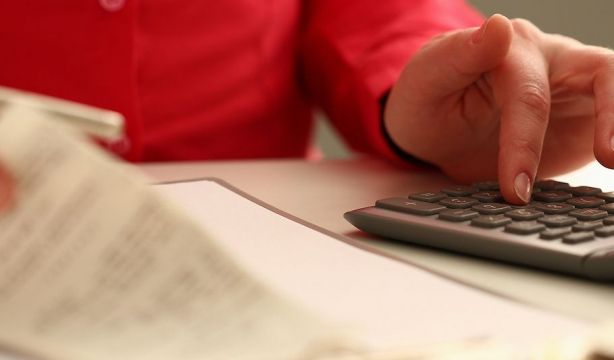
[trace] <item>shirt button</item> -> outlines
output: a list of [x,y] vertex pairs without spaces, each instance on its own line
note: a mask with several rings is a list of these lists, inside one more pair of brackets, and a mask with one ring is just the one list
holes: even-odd
[[113,12],[121,10],[124,7],[126,0],[99,0],[99,4],[100,4],[102,8],[110,12]]

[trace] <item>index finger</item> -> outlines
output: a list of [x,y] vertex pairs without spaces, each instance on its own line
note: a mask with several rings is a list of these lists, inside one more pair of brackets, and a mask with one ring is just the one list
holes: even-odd
[[545,60],[538,48],[528,43],[513,45],[505,63],[493,73],[495,97],[499,105],[501,116],[499,139],[498,174],[502,194],[508,202],[521,204],[530,202],[531,191],[539,165],[544,138],[547,130],[550,111],[550,97],[547,67]]
[[614,55],[612,54],[602,55],[603,60],[601,66],[599,66],[594,78],[595,111],[596,115],[594,145],[594,150],[595,156],[601,164],[610,168],[614,168]]

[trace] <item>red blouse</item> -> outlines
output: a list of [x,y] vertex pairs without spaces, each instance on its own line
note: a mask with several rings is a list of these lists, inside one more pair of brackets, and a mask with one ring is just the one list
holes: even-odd
[[0,2],[0,84],[65,98],[121,112],[127,117],[127,146],[115,147],[118,153],[131,161],[151,161],[275,157],[300,157],[306,154],[312,126],[312,107],[316,104],[324,109],[350,145],[357,150],[391,155],[380,131],[380,98],[389,90],[413,52],[434,35],[455,28],[478,25],[481,17],[461,0],[182,0],[10,0]]

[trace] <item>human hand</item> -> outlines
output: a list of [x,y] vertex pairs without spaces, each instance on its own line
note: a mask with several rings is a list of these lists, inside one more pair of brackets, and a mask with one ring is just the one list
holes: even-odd
[[518,204],[527,202],[536,176],[548,177],[572,170],[596,158],[605,166],[614,169],[614,52],[604,48],[584,45],[567,37],[544,33],[526,20],[510,20],[500,15],[493,15],[478,29],[467,29],[446,33],[434,39],[412,57],[389,96],[384,115],[385,126],[394,142],[403,150],[419,158],[434,164],[451,177],[465,182],[498,178],[503,196],[507,201]]

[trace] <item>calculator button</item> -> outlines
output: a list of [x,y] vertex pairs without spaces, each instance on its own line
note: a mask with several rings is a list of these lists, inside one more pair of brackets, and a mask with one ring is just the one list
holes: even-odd
[[592,209],[577,209],[570,212],[569,215],[578,218],[579,220],[586,221],[599,220],[607,217],[608,215],[607,211],[596,209]]
[[567,200],[567,204],[568,203],[578,208],[583,208],[598,207],[604,204],[605,204],[605,200],[603,199],[592,196],[580,196],[582,197],[577,197]]
[[603,199],[608,203],[613,203],[614,201],[614,191],[610,192],[604,192],[596,195],[598,196],[598,197]]
[[593,240],[594,236],[592,232],[574,232],[576,233],[571,233],[564,236],[563,239],[563,243],[568,244],[577,244]]
[[572,187],[568,190],[574,195],[577,196],[594,196],[599,194],[602,192],[601,189],[593,187],[585,186],[579,186],[577,187]]
[[502,200],[502,195],[497,191],[482,191],[473,194],[470,196],[480,201],[481,202],[485,202],[490,203],[500,201]]
[[542,211],[530,208],[520,208],[509,211],[505,213],[506,216],[518,221],[523,221],[534,220],[544,215]]
[[600,221],[589,221],[585,222],[580,222],[576,224],[571,229],[575,232],[588,231],[592,231],[599,228],[603,227],[603,223]]
[[473,187],[478,189],[481,191],[497,191],[499,190],[499,186],[498,182],[494,181],[484,181],[482,182],[477,182],[472,185]]
[[533,207],[537,210],[542,211],[547,214],[563,214],[567,213],[572,210],[574,210],[574,206],[569,204],[563,203],[539,203],[541,204],[537,204]]
[[495,203],[482,203],[484,204],[479,204],[472,206],[472,209],[479,212],[479,213],[484,214],[490,215],[491,214],[502,214],[512,209],[509,205],[505,204]]
[[480,215],[473,210],[467,209],[448,209],[440,212],[439,215],[439,219],[455,222],[460,222],[470,220]]
[[539,189],[543,191],[549,191],[566,190],[570,187],[568,183],[556,181],[554,180],[541,180],[536,182],[534,186]]
[[440,201],[440,204],[448,207],[451,208],[457,209],[458,208],[468,208],[474,205],[479,203],[479,201],[475,199],[467,197],[450,197],[452,198],[447,198]]
[[437,202],[447,197],[448,196],[442,193],[426,192],[425,193],[421,193],[409,195],[409,199],[432,203]]
[[614,235],[614,225],[610,225],[608,226],[602,227],[595,230],[595,234],[599,237],[608,237]]
[[537,220],[549,227],[562,227],[569,226],[573,225],[577,223],[577,219],[575,218],[563,215],[550,215],[542,217]]
[[549,203],[556,202],[563,202],[573,197],[570,193],[559,191],[540,191],[534,193],[533,196],[534,199],[540,201]]
[[484,216],[480,216],[472,219],[471,225],[479,227],[488,228],[493,228],[500,227],[506,225],[512,221],[511,219],[506,217],[502,215],[486,215]]
[[540,238],[546,240],[552,240],[560,238],[563,236],[572,232],[572,229],[568,227],[564,227],[562,228],[557,228],[547,229],[541,232],[540,234]]
[[543,203],[541,202],[531,201],[531,202],[525,205],[523,205],[507,204],[509,205],[514,209],[533,209],[538,205]]
[[530,204],[522,205],[520,205],[505,203],[508,205],[513,209],[527,209],[531,208],[532,209],[534,207]]
[[610,216],[606,218],[603,221],[604,224],[607,225],[614,225],[614,216]]
[[603,211],[604,210],[611,214],[614,214],[614,203],[611,203],[603,205],[600,207]]
[[546,225],[533,221],[521,221],[519,222],[515,222],[507,225],[504,231],[516,234],[525,235],[536,233],[546,229]]
[[404,212],[412,214],[421,215],[432,215],[436,214],[445,209],[445,207],[438,204],[434,204],[405,198],[387,198],[389,199],[378,200],[376,203],[376,207],[384,208],[397,211]]
[[460,197],[468,196],[478,191],[476,188],[468,186],[464,186],[460,185],[462,186],[453,186],[442,189],[441,191],[449,196]]

